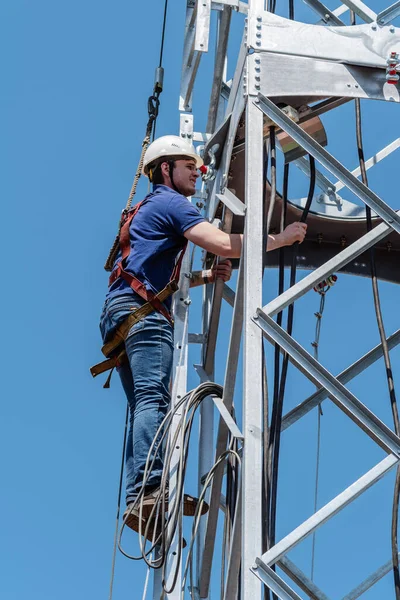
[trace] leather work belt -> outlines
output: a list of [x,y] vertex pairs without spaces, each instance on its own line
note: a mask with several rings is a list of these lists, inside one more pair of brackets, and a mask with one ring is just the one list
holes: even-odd
[[[111,371],[103,387],[110,388],[110,382],[113,369],[123,363],[126,359],[126,353],[124,344],[131,328],[138,322],[157,309],[155,309],[151,302],[147,302],[134,311],[126,318],[116,330],[111,340],[104,344],[101,349],[102,353],[106,356],[105,360],[91,367],[90,371],[93,377],[110,370]],[[175,281],[170,281],[164,289],[155,296],[160,302],[164,302],[169,297],[179,288]]]

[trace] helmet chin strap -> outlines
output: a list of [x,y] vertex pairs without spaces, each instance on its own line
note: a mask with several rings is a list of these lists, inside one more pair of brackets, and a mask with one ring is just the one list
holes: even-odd
[[173,179],[174,161],[168,161],[169,169],[169,175],[173,189],[179,193],[179,194],[183,195],[182,193],[175,184],[174,180]]

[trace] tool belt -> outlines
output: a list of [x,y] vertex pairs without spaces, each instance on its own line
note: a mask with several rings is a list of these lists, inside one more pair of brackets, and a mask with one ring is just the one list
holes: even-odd
[[[107,359],[89,368],[93,377],[110,370],[111,371],[103,387],[109,389],[112,373],[114,368],[120,366],[126,360],[125,341],[132,326],[144,318],[156,309],[153,302],[148,301],[143,305],[134,311],[126,318],[116,330],[111,340],[104,344],[101,350]],[[165,288],[153,297],[152,301],[156,298],[159,303],[163,302],[175,292],[178,288],[177,282],[173,280],[168,283]]]

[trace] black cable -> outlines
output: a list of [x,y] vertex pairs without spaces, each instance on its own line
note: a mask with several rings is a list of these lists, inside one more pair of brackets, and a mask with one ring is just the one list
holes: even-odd
[[[266,494],[268,503],[266,511],[269,515],[267,549],[273,545],[270,538],[270,518],[271,520],[270,509],[271,487],[273,454],[272,450],[273,446],[273,441],[275,434],[271,426],[269,443],[266,451],[268,458],[268,471],[267,490]],[[280,223],[280,232],[283,231],[286,225],[286,218],[288,194],[289,170],[289,163],[284,166],[281,216]],[[279,394],[280,362],[280,348],[278,344],[274,344],[274,361],[273,406],[277,405]],[[280,247],[279,252],[278,290],[278,295],[282,294],[284,290],[284,255],[285,247]],[[283,311],[280,311],[277,316],[277,323],[280,327],[282,324]],[[268,595],[264,594],[265,600],[269,600],[269,588]],[[273,600],[278,600],[276,594],[272,595]],[[271,567],[275,570],[275,564]]]
[[[289,168],[289,164],[285,164],[283,182],[281,219],[280,228],[280,232],[282,232],[286,225],[286,218],[288,194]],[[274,389],[273,394],[273,406],[276,406],[278,402],[279,392],[280,366],[280,348],[278,344],[275,344],[274,349],[274,381],[273,385]],[[278,285],[278,296],[282,294],[284,290],[284,266],[285,248],[281,247],[279,250],[279,262]],[[271,489],[272,465],[272,449],[274,444],[275,434],[275,429],[271,425],[269,453],[269,457],[270,469],[268,481],[269,490]],[[277,315],[277,324],[281,327],[283,318],[283,311],[280,311]],[[269,541],[268,549],[272,546]]]
[[[162,67],[165,35],[167,14],[168,8],[168,0],[165,0],[164,9],[163,22],[160,49],[159,66],[157,70],[163,80],[163,75],[164,71]],[[157,98],[157,102],[160,94],[163,88],[163,82],[156,81],[153,96]],[[152,141],[154,141],[156,133],[157,118],[154,121],[153,126]],[[158,117],[158,106],[157,108],[157,115]],[[159,107],[159,101],[158,104]]]
[[164,9],[163,23],[162,34],[160,50],[160,54],[159,65],[160,69],[162,66],[163,54],[164,46],[165,32],[166,26],[166,22],[168,6],[168,0],[165,0]]
[[[271,423],[271,434],[270,439],[272,462],[272,467],[270,503],[270,542],[271,546],[275,544],[276,520],[277,494],[277,487],[279,458],[283,404],[286,382],[289,359],[288,355],[284,353],[279,389],[278,400],[273,405]],[[304,223],[306,221],[314,194],[316,178],[315,159],[309,154],[310,170],[310,185],[307,200],[300,221]],[[292,259],[290,279],[290,287],[294,286],[296,279],[296,272],[298,249],[299,245],[297,241],[292,247]],[[288,308],[287,331],[290,336],[293,328],[294,308],[294,302]]]
[[289,19],[294,20],[295,17],[294,12],[294,0],[289,0]]
[[[282,197],[282,209],[281,216],[280,231],[283,231],[286,225],[286,215],[288,194],[289,164],[286,164],[284,168],[283,190]],[[275,406],[278,401],[279,391],[280,358],[280,348],[278,344],[275,344],[274,363],[274,388],[273,403]],[[279,264],[278,287],[278,295],[282,294],[284,290],[284,254],[285,250],[283,246],[279,250]],[[280,327],[282,325],[283,311],[280,311],[277,316],[277,323]],[[273,446],[275,435],[275,429],[271,429],[271,435],[270,442]]]

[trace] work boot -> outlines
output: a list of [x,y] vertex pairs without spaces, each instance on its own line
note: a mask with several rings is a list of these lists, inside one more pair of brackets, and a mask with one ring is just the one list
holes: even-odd
[[[140,521],[139,508],[139,503],[136,507],[132,508],[134,503],[129,503],[123,517],[126,526],[139,533],[139,525]],[[146,539],[147,539],[151,542],[159,537],[161,533],[161,528],[160,519],[157,519],[157,528],[156,533],[154,538],[154,518],[148,527]],[[143,517],[142,516],[141,523],[141,532],[144,537],[148,519]]]
[[[134,531],[139,533],[139,505],[136,507],[131,509],[134,503],[129,503],[124,513],[123,518],[125,525],[132,529]],[[157,529],[154,537],[154,521],[148,526],[146,538],[152,545],[156,539],[158,539],[161,533],[161,527],[160,520],[158,517],[157,522]],[[141,522],[141,532],[144,537],[146,529],[148,519],[143,517],[142,517]],[[187,544],[186,540],[182,537],[182,548],[186,548]]]
[[[143,517],[148,517],[150,514],[155,504],[157,498],[159,495],[160,489],[159,487],[146,493],[142,501],[143,508],[142,509],[142,513]],[[198,499],[187,494],[184,494],[183,499],[183,516],[194,516],[199,501]],[[207,513],[209,509],[209,505],[204,501],[202,504],[201,514],[203,515]],[[165,496],[165,511],[168,511],[168,501],[169,497],[167,489]],[[158,502],[159,502],[161,511],[162,499],[160,495]]]

